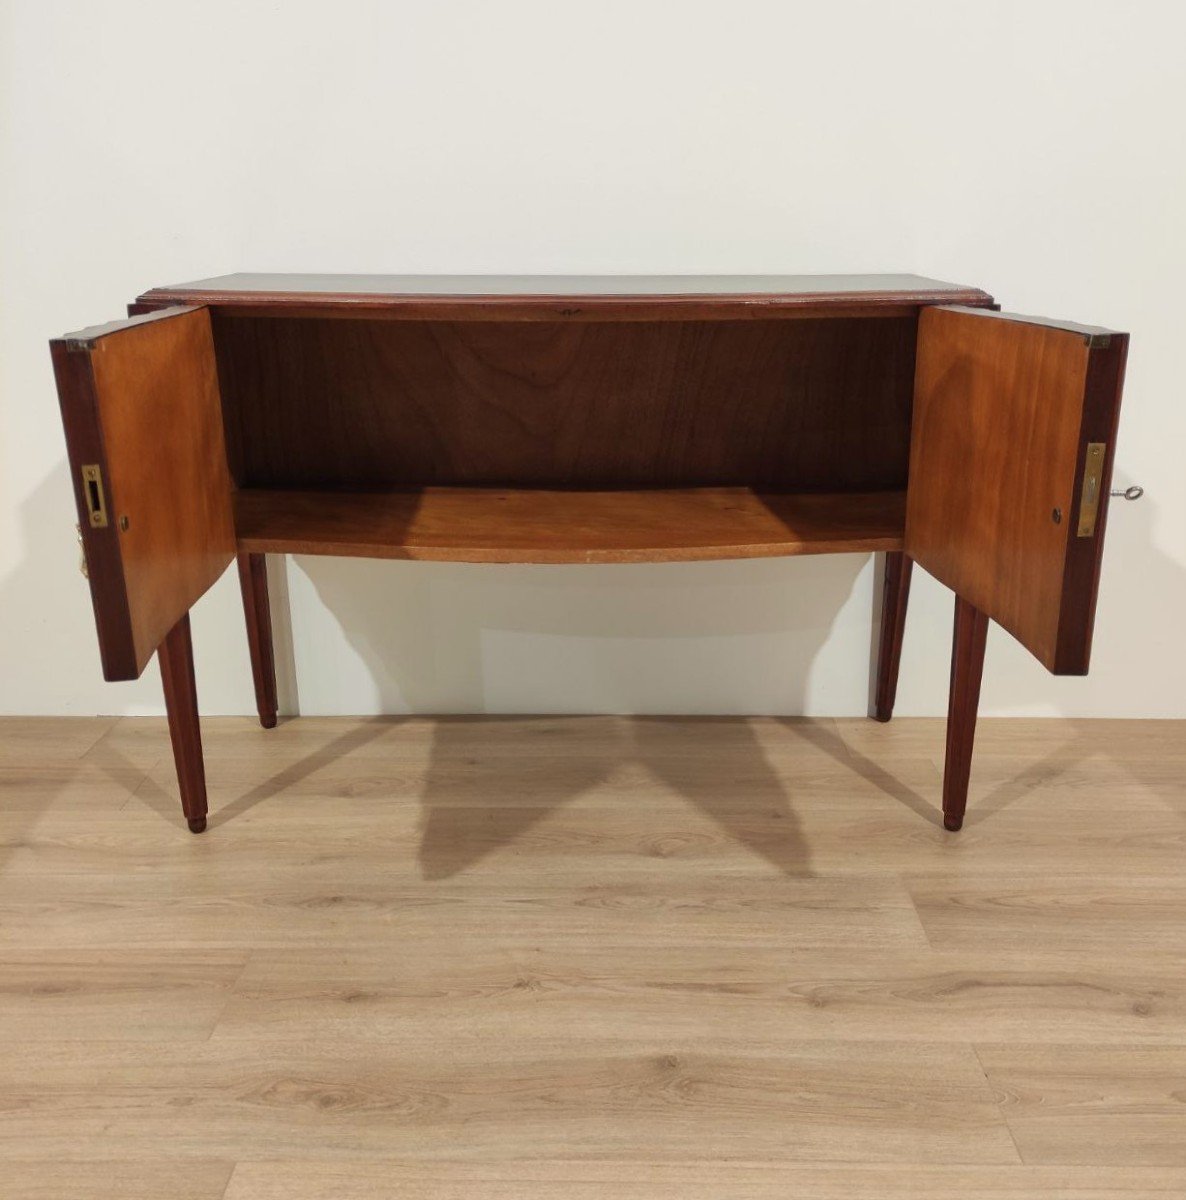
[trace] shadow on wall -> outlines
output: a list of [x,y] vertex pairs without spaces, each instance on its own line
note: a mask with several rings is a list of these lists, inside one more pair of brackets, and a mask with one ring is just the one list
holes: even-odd
[[[464,696],[483,694],[485,642],[509,634],[607,640],[611,671],[628,664],[631,640],[648,639],[647,667],[660,660],[699,697],[719,684],[703,674],[712,660],[697,655],[694,639],[732,637],[752,647],[755,633],[777,635],[794,650],[776,662],[760,661],[763,671],[777,673],[784,706],[801,711],[813,664],[866,561],[866,555],[817,557],[811,564],[781,561],[633,566],[516,568],[510,581],[494,567],[301,558],[297,562],[365,665],[383,710],[440,711],[443,677]],[[659,782],[689,800],[739,841],[786,874],[806,874],[810,864],[784,779],[772,768],[746,719],[714,723],[706,753],[691,751],[669,718],[645,717],[626,723],[600,723],[587,739],[564,723],[576,742],[560,742],[547,761],[517,759],[504,742],[493,757],[476,722],[448,719],[437,724],[423,794],[424,824],[420,855],[426,878],[447,878],[514,839],[560,805],[606,782],[624,763],[642,767]],[[648,670],[634,665],[620,681],[601,679],[618,712],[647,708]],[[506,788],[506,800],[496,807],[458,804],[467,777],[488,795]],[[284,605],[275,598],[277,651],[292,644]],[[793,576],[810,571],[811,587],[795,590]],[[451,631],[447,645],[431,636],[442,623]],[[282,675],[293,675],[291,663],[278,666]],[[515,737],[515,723],[505,723],[506,736]],[[594,655],[593,670],[602,670],[601,655]]]
[[[869,556],[837,555],[812,558],[664,564],[513,566],[402,562],[298,556],[294,560],[366,668],[380,712],[486,712],[487,668],[498,676],[497,712],[539,712],[538,696],[545,695],[548,712],[699,712],[742,713],[769,709],[802,712],[814,663]],[[276,630],[280,640],[291,645],[291,632]],[[671,706],[672,692],[687,698]],[[777,639],[778,661],[768,652]]]

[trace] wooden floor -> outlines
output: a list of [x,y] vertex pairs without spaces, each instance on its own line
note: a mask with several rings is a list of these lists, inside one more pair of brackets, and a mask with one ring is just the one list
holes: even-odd
[[12,720],[0,723],[0,1192],[6,1199],[343,1200],[350,1198],[704,1200],[1183,1197],[1186,1182],[1186,725],[1149,722],[982,722],[965,831],[947,835],[938,821],[942,723],[693,719],[290,720],[269,733],[242,719],[205,722],[211,829],[191,837],[182,820],[162,721]]

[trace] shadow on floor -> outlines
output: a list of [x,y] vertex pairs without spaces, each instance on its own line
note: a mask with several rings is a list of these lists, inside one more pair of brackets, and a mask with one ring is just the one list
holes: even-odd
[[[693,672],[678,653],[694,638],[789,632],[794,652],[784,664],[786,707],[801,707],[815,659],[864,565],[865,556],[845,555],[800,562],[781,560],[723,564],[539,568],[517,575],[511,588],[487,569],[451,564],[415,564],[307,558],[296,560],[372,675],[380,707],[431,712],[444,676],[469,695],[482,692],[484,636],[493,631],[612,641],[622,669],[622,643],[639,638]],[[634,764],[697,807],[737,841],[787,875],[810,874],[810,857],[791,803],[793,782],[779,778],[744,718],[729,719],[708,750],[687,754],[670,718],[644,717],[605,726],[614,730],[601,745],[558,743],[546,762],[538,760],[538,741],[520,758],[505,743],[489,754],[489,736],[499,717],[443,719],[436,724],[426,781],[419,796],[424,815],[420,859],[426,879],[447,879],[515,840],[561,805],[604,784],[625,763]],[[212,824],[233,818],[280,788],[310,774],[346,747],[332,744],[212,814]],[[622,710],[645,708],[646,673],[627,663],[619,680]],[[454,634],[444,646],[429,637],[442,602],[448,605],[447,625]],[[810,569],[811,587],[794,590],[793,575]],[[278,644],[279,670],[291,675]]]

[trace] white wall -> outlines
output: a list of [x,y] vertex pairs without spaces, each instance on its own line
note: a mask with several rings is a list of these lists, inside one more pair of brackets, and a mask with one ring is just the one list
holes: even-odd
[[[1133,332],[1117,482],[1145,484],[1147,500],[1112,510],[1091,677],[1056,681],[998,629],[990,639],[985,712],[1186,716],[1186,507],[1183,283],[1186,279],[1184,10],[1170,3],[751,2],[349,2],[63,3],[11,0],[0,8],[3,101],[0,356],[0,710],[32,713],[159,712],[156,671],[134,684],[102,683],[86,586],[77,573],[72,501],[45,339],[114,316],[144,287],[234,270],[458,272],[918,272],[988,288],[1007,308],[1110,325]],[[423,710],[863,713],[866,699],[871,573],[866,557],[664,566],[525,568],[292,560],[286,565],[295,671],[284,690],[304,713]],[[251,712],[252,698],[236,583],[228,574],[193,614],[204,712]],[[905,714],[944,711],[951,597],[925,578],[915,584],[899,704]]]

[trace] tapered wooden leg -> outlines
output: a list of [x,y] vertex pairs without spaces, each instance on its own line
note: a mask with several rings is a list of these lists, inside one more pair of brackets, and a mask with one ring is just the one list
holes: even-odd
[[943,789],[944,827],[952,832],[962,827],[966,805],[989,617],[957,595],[956,600]]
[[886,722],[891,719],[895,702],[913,561],[902,552],[886,552],[884,556],[880,616],[880,634],[877,669],[870,713],[877,721]]
[[238,554],[238,566],[246,623],[258,716],[263,728],[275,727],[277,719],[277,692],[271,621],[266,570],[266,560],[264,554]]
[[207,822],[207,801],[189,620],[188,613],[169,632],[156,652],[161,670],[169,728],[184,814],[191,832],[199,833],[205,830]]

